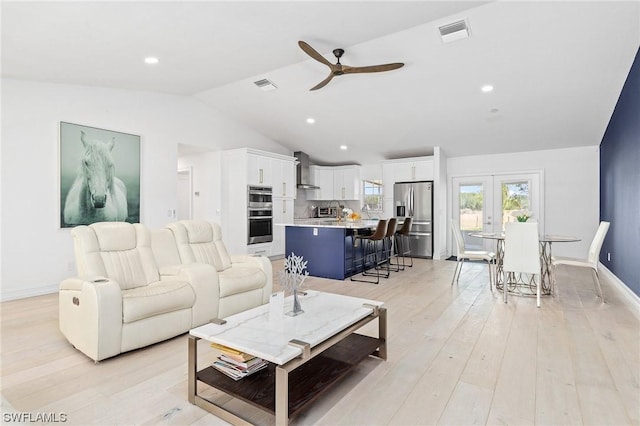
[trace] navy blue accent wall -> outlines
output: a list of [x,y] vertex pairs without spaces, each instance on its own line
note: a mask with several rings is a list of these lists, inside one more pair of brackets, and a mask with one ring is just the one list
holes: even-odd
[[[639,49],[600,145],[600,218],[611,223],[609,232],[604,242],[599,260],[635,293],[640,296],[640,49]],[[609,252],[612,260],[606,260]]]

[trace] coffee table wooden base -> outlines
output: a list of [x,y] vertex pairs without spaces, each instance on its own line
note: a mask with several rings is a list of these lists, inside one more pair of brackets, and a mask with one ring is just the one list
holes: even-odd
[[[305,350],[300,358],[296,358],[281,366],[270,363],[266,369],[237,381],[233,380],[212,367],[197,370],[197,337],[189,336],[188,343],[189,370],[188,389],[189,402],[202,408],[230,423],[237,425],[248,425],[247,421],[197,394],[197,380],[276,416],[276,425],[287,425],[288,421],[311,403],[371,354],[386,360],[386,308],[376,308],[372,314],[311,349]],[[358,329],[375,318],[379,319],[378,339],[354,333]]]

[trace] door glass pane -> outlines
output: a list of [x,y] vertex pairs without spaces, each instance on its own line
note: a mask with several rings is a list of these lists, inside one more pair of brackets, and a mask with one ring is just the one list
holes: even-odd
[[502,229],[504,232],[505,223],[517,221],[517,216],[527,215],[531,216],[530,209],[531,204],[530,199],[530,185],[528,181],[522,181],[518,182],[502,183]]
[[484,189],[482,184],[461,184],[459,187],[459,206],[460,229],[462,232],[466,248],[472,250],[482,250],[482,240],[478,238],[469,237],[468,232],[479,232],[483,230],[483,221]]

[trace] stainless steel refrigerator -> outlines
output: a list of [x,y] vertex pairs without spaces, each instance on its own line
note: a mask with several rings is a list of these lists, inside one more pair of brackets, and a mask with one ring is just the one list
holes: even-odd
[[420,182],[398,182],[394,184],[394,203],[395,215],[400,223],[406,217],[413,217],[412,227],[409,237],[412,255],[418,257],[433,258],[433,181],[422,181]]

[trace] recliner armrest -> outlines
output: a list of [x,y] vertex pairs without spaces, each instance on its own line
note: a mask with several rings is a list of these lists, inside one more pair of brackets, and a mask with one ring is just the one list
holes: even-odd
[[122,317],[122,294],[119,284],[115,281],[102,277],[95,277],[88,280],[75,277],[63,280],[60,285],[59,300],[59,326],[61,331],[74,346],[91,358],[97,361],[119,354],[121,349]]
[[60,283],[60,290],[76,290],[81,291],[84,282],[101,284],[100,283],[112,282],[107,277],[98,276],[97,277],[85,279],[77,277],[68,278],[64,280]]
[[[196,263],[190,264],[177,265],[162,268],[161,273],[161,280],[178,280],[188,282],[192,287],[196,296],[196,300],[192,308],[192,328],[207,323],[213,318],[217,318],[218,314],[220,293],[218,273],[212,265]],[[168,272],[175,272],[169,275]]]
[[268,303],[273,287],[273,275],[272,264],[269,258],[265,256],[237,255],[233,255],[231,258],[232,264],[245,264],[260,268],[265,273],[266,279],[265,285],[263,289],[262,302],[264,304]]

